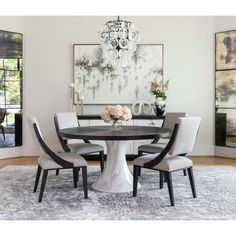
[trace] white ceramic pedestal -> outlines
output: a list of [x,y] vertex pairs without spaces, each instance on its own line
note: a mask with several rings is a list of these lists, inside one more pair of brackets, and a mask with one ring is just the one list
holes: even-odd
[[128,168],[126,160],[125,151],[126,141],[106,141],[107,151],[107,155],[106,166],[104,170],[97,180],[92,186],[95,189],[99,191],[110,192],[128,192],[133,190],[133,177],[130,172]]

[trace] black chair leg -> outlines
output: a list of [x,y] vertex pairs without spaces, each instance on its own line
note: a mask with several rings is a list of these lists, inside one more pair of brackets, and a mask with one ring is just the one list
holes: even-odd
[[193,198],[194,198],[198,197],[196,195],[195,180],[194,182],[193,170],[192,167],[191,167],[187,169],[189,177],[191,188],[193,196]]
[[163,189],[163,185],[164,181],[163,171],[159,171],[160,177],[160,189]]
[[104,168],[104,151],[101,151],[100,154],[100,162],[101,172],[103,172]]
[[141,176],[141,168],[139,168],[138,175],[139,176]]
[[164,179],[163,177],[165,183],[166,181],[167,183],[167,179],[165,173],[164,175]]
[[173,190],[172,179],[171,172],[165,172],[165,174],[167,182],[168,189],[171,205],[172,206],[174,206],[174,195]]
[[59,174],[59,169],[57,169],[56,172],[56,176],[60,175]]
[[88,194],[87,181],[87,167],[85,166],[86,167],[82,167],[82,171],[83,183],[84,194],[84,198],[87,199],[88,198]]
[[78,172],[78,169],[77,168],[73,168],[73,176],[74,188],[77,188]]
[[[142,151],[138,151],[138,157],[142,156],[143,154],[143,152]],[[141,168],[139,168],[138,176],[141,176]]]
[[33,192],[35,193],[37,190],[38,185],[41,173],[42,168],[40,167],[42,166],[38,165],[36,177],[35,184]]
[[47,178],[48,172],[48,170],[43,170],[43,174],[41,186],[39,197],[39,202],[43,201],[42,200],[44,191]]
[[77,168],[77,183],[79,180],[79,176],[80,168]]
[[137,190],[138,180],[139,174],[141,167],[134,165],[133,168],[133,197],[136,197],[137,195]]
[[5,131],[3,126],[1,126],[3,137],[4,141],[5,139]]
[[184,176],[187,176],[187,172],[186,169],[183,169],[183,172]]

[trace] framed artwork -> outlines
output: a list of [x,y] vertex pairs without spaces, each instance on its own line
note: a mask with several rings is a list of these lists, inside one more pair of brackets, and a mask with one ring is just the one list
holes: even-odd
[[216,54],[216,62],[215,60],[216,66],[216,70],[225,70],[236,69],[236,30],[232,30],[234,31],[230,31],[220,32],[215,34]]
[[216,100],[218,107],[223,108],[235,108],[236,110],[236,70],[228,70],[224,71],[216,71]]
[[138,100],[153,101],[153,96],[150,91],[151,81],[155,79],[159,80],[163,79],[163,44],[139,44],[136,51],[127,67],[121,68],[114,67],[110,62],[108,62],[103,54],[103,50],[99,44],[75,44],[73,47],[73,74],[75,86],[74,93],[74,103],[77,104],[77,93],[85,97],[84,104],[131,104]]
[[236,147],[236,83],[236,30],[221,32],[215,34],[215,70],[216,68],[215,77],[216,81],[215,84],[216,88],[215,92],[215,97],[216,101],[215,108],[216,112],[215,117],[215,144],[218,146]]

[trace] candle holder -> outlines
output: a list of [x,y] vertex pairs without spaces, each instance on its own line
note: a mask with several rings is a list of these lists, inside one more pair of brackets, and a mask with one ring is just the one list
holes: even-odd
[[71,92],[70,95],[70,100],[71,110],[72,112],[74,108],[73,105],[74,107],[73,102],[73,97],[75,86],[75,84],[74,83],[70,83],[69,86],[69,87],[71,91],[69,92]]
[[84,103],[85,97],[82,96],[80,100],[80,114],[83,115],[84,111]]

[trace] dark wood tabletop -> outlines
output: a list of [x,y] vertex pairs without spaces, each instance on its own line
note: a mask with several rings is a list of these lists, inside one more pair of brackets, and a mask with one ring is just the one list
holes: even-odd
[[83,127],[78,127],[74,128],[62,129],[60,132],[61,136],[68,138],[75,139],[99,140],[136,140],[149,139],[153,139],[157,137],[164,138],[169,137],[171,130],[169,129],[157,127],[141,126],[122,126],[121,130],[112,130],[111,127],[107,126],[87,126]]

